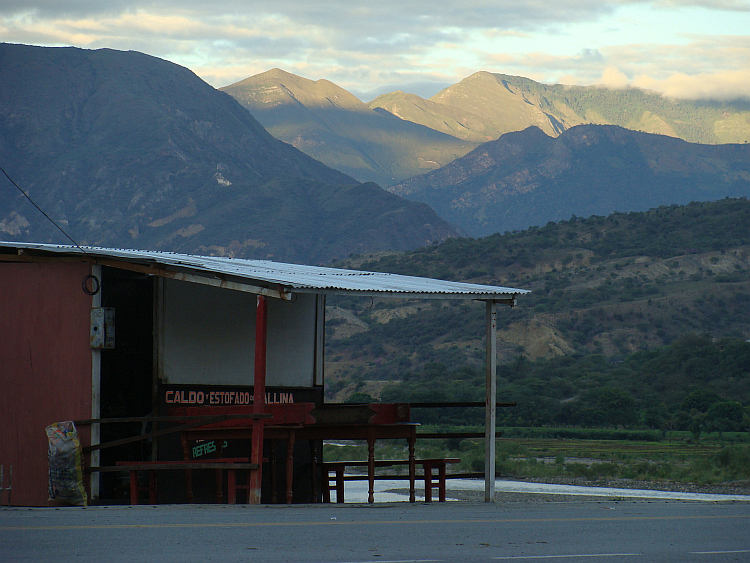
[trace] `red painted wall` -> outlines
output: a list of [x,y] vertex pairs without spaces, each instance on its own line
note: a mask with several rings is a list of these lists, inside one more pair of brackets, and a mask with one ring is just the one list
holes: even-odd
[[[6,485],[9,465],[13,465],[12,504],[16,506],[47,506],[48,471],[46,426],[57,421],[91,418],[92,389],[91,384],[92,361],[89,340],[91,297],[83,292],[81,284],[84,277],[90,273],[90,264],[77,262],[15,263],[0,262],[0,464],[4,464]],[[83,445],[89,445],[89,428],[78,428]],[[2,501],[7,503],[7,493],[3,493]]]

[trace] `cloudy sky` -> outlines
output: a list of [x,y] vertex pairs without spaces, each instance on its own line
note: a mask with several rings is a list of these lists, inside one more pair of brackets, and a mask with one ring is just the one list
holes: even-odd
[[427,96],[480,70],[525,76],[545,83],[633,85],[680,97],[724,99],[750,95],[750,0],[342,0],[161,0],[1,0],[0,5],[0,41],[38,45],[136,50],[186,66],[217,88],[276,67],[314,80],[327,78],[367,101],[377,94],[400,89]]

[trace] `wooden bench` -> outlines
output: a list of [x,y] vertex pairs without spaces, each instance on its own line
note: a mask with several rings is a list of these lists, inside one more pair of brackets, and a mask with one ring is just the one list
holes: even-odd
[[[337,503],[344,503],[344,480],[362,480],[367,479],[368,475],[344,476],[347,467],[368,467],[368,461],[331,461],[318,463],[323,473],[322,486],[322,502],[330,502],[330,493],[332,482],[336,491]],[[425,485],[425,502],[432,502],[433,489],[438,488],[438,502],[444,502],[446,494],[446,465],[460,462],[460,458],[433,458],[431,459],[416,459],[415,463],[422,466]],[[375,467],[389,467],[409,464],[409,460],[374,460]],[[376,479],[387,479],[391,476],[376,476]],[[438,475],[433,474],[433,469],[437,469]]]
[[[216,502],[221,504],[223,495],[223,471],[227,472],[228,504],[236,504],[236,490],[248,490],[248,484],[238,484],[236,478],[236,470],[258,470],[258,465],[254,463],[248,463],[248,458],[224,458],[222,459],[178,461],[118,461],[115,466],[106,466],[87,468],[88,472],[109,472],[130,471],[130,500],[132,505],[138,505],[139,492],[148,492],[149,504],[157,504],[156,472],[160,470],[180,470],[211,469],[215,470],[216,482]],[[148,472],[148,486],[142,486],[138,485],[138,474],[141,470]]]

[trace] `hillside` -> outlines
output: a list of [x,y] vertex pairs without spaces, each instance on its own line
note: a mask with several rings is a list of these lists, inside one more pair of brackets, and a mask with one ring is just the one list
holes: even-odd
[[422,125],[398,119],[386,112],[374,111],[347,91],[326,80],[312,81],[277,69],[273,69],[221,89],[237,99],[270,133],[316,159],[361,181],[370,181],[386,186],[405,178],[439,168],[475,147],[476,143],[464,141]]
[[[364,184],[315,160],[273,137],[233,98],[213,88],[183,67],[141,53],[0,44],[0,162],[8,174],[80,244],[153,249],[315,263],[361,251],[413,248],[454,235],[455,231],[423,204],[415,204],[388,193],[373,184]],[[0,237],[9,240],[68,242],[4,177],[0,183]]]
[[642,211],[659,206],[750,195],[750,144],[711,145],[692,144],[668,136],[643,133],[616,126],[580,125],[564,131],[556,138],[550,137],[536,127],[504,135],[498,139],[484,144],[439,170],[411,178],[388,188],[393,193],[430,205],[439,215],[473,236],[523,229],[577,216],[606,215],[618,211]]
[[[502,367],[498,399],[526,401],[531,413],[542,396],[557,401],[550,412],[558,413],[563,399],[600,387],[615,386],[634,394],[640,378],[626,383],[628,371],[615,372],[622,362],[645,361],[659,349],[702,334],[729,341],[750,339],[750,202],[745,199],[726,199],[715,202],[661,207],[648,211],[579,218],[505,235],[497,234],[481,239],[455,239],[411,252],[379,256],[363,256],[344,262],[349,267],[531,289],[532,293],[520,297],[517,308],[498,310],[498,358]],[[327,303],[327,392],[330,400],[343,400],[355,391],[393,400],[480,400],[484,378],[484,307],[482,303],[348,299]],[[674,405],[695,389],[713,389],[727,399],[742,396],[750,401],[750,363],[742,359],[739,376],[730,382],[720,374],[702,376],[703,371],[678,372],[685,365],[699,365],[686,358],[671,368],[649,383],[652,391],[660,381]],[[717,343],[700,335],[701,347],[717,349]],[[391,382],[406,382],[392,389]]]
[[427,100],[414,95],[396,92],[380,96],[368,104],[369,108],[385,110],[403,119],[427,126],[462,139],[479,142],[497,139],[500,135],[534,126],[552,136],[579,124],[616,125],[634,130],[677,137],[689,142],[706,144],[725,143],[745,143],[750,141],[750,101],[718,102],[673,99],[635,88],[613,89],[597,86],[575,86],[542,84],[526,78],[482,71],[475,73]]

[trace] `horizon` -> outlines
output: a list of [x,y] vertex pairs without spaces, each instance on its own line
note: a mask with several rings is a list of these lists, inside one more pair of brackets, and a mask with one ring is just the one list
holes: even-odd
[[277,67],[311,80],[328,79],[366,102],[382,93],[403,90],[426,98],[478,71],[522,76],[541,83],[620,88],[630,86],[677,98],[721,101],[749,96],[750,77],[750,0],[677,0],[668,1],[614,0],[564,0],[554,4],[505,0],[490,5],[484,0],[453,2],[438,6],[422,1],[368,3],[337,0],[313,4],[292,0],[282,3],[260,0],[249,6],[234,0],[220,0],[209,5],[192,0],[158,5],[132,0],[103,4],[91,1],[9,0],[0,7],[0,41],[30,45],[135,50],[185,66],[217,89]]

